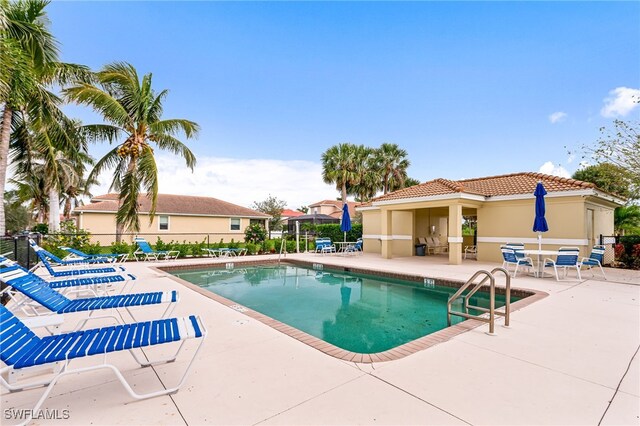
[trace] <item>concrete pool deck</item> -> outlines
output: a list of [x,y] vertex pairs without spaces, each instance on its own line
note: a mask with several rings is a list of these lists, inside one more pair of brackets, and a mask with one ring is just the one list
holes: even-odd
[[[187,288],[148,266],[211,263],[260,259],[256,256],[246,258],[185,260],[153,263],[127,263],[127,269],[139,277],[135,291],[178,289],[182,298],[173,316],[200,313],[210,333],[183,388],[177,394],[134,402],[111,373],[102,371],[62,379],[42,407],[50,412],[68,410],[67,420],[37,420],[34,424],[451,424],[576,424],[635,425],[640,423],[640,275],[637,271],[606,269],[610,281],[558,282],[552,279],[517,277],[511,286],[547,292],[549,296],[511,314],[511,328],[496,327],[497,336],[486,336],[487,324],[458,335],[447,341],[394,361],[364,364],[335,359],[262,323]],[[497,265],[466,261],[457,266],[446,265],[446,259],[435,256],[387,259],[374,255],[348,257],[299,254],[287,257],[321,263],[443,278],[466,280],[478,269],[491,269]],[[146,392],[171,386],[177,381],[191,354],[186,352],[177,362],[140,370],[127,353],[109,355],[110,361],[122,369],[137,391]],[[3,426],[18,423],[7,409],[30,409],[43,392],[41,388],[11,394],[2,391]],[[162,309],[142,308],[135,311],[142,320],[159,316]],[[172,348],[154,348],[143,351],[151,358],[164,356]],[[76,366],[99,363],[97,358],[74,361]],[[70,327],[81,314],[64,316]],[[195,350],[195,343],[185,349]]]

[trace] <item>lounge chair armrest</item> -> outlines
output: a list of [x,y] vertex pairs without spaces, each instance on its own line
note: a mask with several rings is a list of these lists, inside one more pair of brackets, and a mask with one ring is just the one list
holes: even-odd
[[546,264],[548,262],[554,263],[555,265],[555,260],[554,260],[550,258],[544,258],[543,262]]
[[22,323],[31,329],[41,327],[59,326],[64,323],[64,315],[60,314],[55,314],[53,315],[46,315],[35,317],[21,318]]

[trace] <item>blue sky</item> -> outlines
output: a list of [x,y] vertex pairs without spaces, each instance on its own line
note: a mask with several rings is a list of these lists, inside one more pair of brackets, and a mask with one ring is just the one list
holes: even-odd
[[[199,139],[188,143],[200,161],[195,174],[186,173],[178,162],[168,156],[160,157],[161,192],[207,195],[246,205],[271,194],[284,199],[293,207],[336,196],[336,191],[320,181],[320,155],[330,146],[342,142],[379,146],[382,142],[394,142],[409,151],[411,177],[424,181],[439,177],[453,179],[540,170],[561,174],[575,171],[581,158],[569,158],[565,146],[574,149],[598,139],[600,127],[609,125],[614,118],[638,119],[640,108],[633,108],[632,97],[640,92],[640,3],[618,3],[570,2],[477,2],[347,3],[270,2],[248,3],[197,2],[55,2],[48,7],[53,32],[62,44],[62,59],[98,68],[114,60],[129,61],[142,73],[153,72],[155,89],[171,89],[165,108],[166,118],[183,117],[196,121],[203,127]],[[93,123],[97,118],[83,108],[68,107],[69,114]],[[97,157],[106,151],[106,145],[95,145],[91,152]]]

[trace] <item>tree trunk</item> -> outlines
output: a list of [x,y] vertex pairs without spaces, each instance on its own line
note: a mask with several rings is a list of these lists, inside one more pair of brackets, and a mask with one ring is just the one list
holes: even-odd
[[59,232],[60,228],[60,205],[59,194],[57,189],[53,188],[49,190],[49,204],[50,202],[49,211],[49,222],[48,220],[49,228],[49,233]]
[[71,205],[71,198],[69,197],[66,198],[65,203],[63,214],[63,215],[66,221],[70,219]]
[[347,196],[346,183],[343,183],[342,185],[341,192],[342,200],[343,204],[347,203]]
[[4,236],[6,232],[6,226],[4,202],[5,187],[8,163],[9,145],[11,130],[11,126],[12,110],[8,104],[6,103],[2,117],[2,124],[0,128],[0,194],[2,194],[3,198],[2,202],[0,202],[0,236]]

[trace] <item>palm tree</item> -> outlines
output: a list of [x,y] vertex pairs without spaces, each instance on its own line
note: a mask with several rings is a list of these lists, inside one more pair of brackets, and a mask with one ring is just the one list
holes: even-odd
[[158,171],[151,142],[160,149],[167,150],[184,158],[188,167],[193,170],[196,160],[193,154],[177,137],[181,132],[188,138],[195,137],[200,129],[197,123],[184,119],[162,119],[163,101],[169,92],[165,89],[156,94],[152,87],[152,73],[148,73],[140,80],[136,70],[131,64],[118,62],[106,66],[96,74],[97,84],[81,83],[64,91],[68,99],[91,107],[102,115],[107,124],[100,124],[84,126],[84,130],[95,140],[104,140],[118,144],[94,165],[88,179],[93,179],[105,170],[114,169],[113,178],[110,189],[119,192],[119,207],[116,217],[118,235],[126,228],[136,233],[140,230],[138,197],[142,187],[151,201],[150,222],[155,217],[158,188]]
[[[15,2],[0,0],[0,14],[3,18],[0,22],[0,64],[4,71],[0,72],[0,102],[3,106],[0,129],[0,190],[4,193],[11,135],[21,118],[30,120],[32,128],[46,126],[51,130],[64,121],[64,115],[59,109],[61,100],[47,89],[55,85],[63,85],[74,79],[90,79],[89,68],[77,65],[58,62],[58,49],[56,41],[48,30],[48,22],[45,10],[49,0],[19,0]],[[0,204],[0,236],[5,232],[4,206]],[[7,62],[11,64],[8,68],[3,67]]]
[[381,170],[375,154],[375,149],[360,145],[355,148],[355,171],[357,175],[357,181],[348,187],[348,192],[356,196],[357,201],[365,202],[374,197],[381,188],[380,184],[382,180]]
[[49,214],[48,219],[50,232],[58,232],[60,227],[60,198],[63,188],[73,185],[83,176],[77,173],[77,163],[84,161],[88,158],[86,142],[83,138],[83,134],[79,131],[79,122],[70,120],[63,116],[59,117],[62,122],[50,121],[43,122],[28,115],[20,117],[11,138],[11,156],[16,168],[17,176],[27,181],[35,181],[35,177],[44,176],[44,188],[49,200]]
[[634,233],[640,231],[640,206],[636,205],[632,205],[616,208],[614,212],[614,224],[615,230],[618,235],[624,235],[628,232]]
[[382,171],[382,181],[383,193],[386,194],[394,188],[397,189],[404,187],[404,181],[407,176],[407,169],[410,163],[407,157],[407,151],[399,148],[397,144],[383,143],[377,151],[376,155]]
[[323,153],[321,158],[322,164],[322,173],[323,181],[328,184],[335,184],[337,190],[341,192],[341,198],[344,204],[347,202],[347,188],[358,181],[358,175],[356,171],[356,154],[357,148],[352,144],[346,143],[342,143],[329,148]]
[[20,176],[19,179],[9,179],[9,182],[16,187],[16,194],[21,203],[27,203],[30,211],[32,212],[33,218],[37,223],[43,223],[48,216],[49,202],[45,188],[45,180],[43,175],[31,175],[29,176]]

